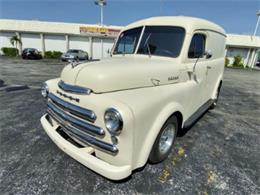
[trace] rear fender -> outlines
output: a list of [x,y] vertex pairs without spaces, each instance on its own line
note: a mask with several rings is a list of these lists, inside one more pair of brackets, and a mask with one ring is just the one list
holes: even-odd
[[215,98],[215,94],[218,89],[218,88],[221,82],[222,85],[223,75],[220,75],[218,78],[216,83],[215,84],[213,92],[211,95],[211,98],[214,99]]

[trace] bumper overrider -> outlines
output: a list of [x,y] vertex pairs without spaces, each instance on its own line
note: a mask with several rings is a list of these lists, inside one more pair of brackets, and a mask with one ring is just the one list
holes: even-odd
[[[94,154],[95,150],[103,151],[112,155],[117,155],[118,149],[115,145],[102,141],[102,137],[105,135],[105,131],[101,128],[90,123],[95,121],[96,117],[94,112],[90,110],[79,107],[63,100],[59,98],[51,93],[48,94],[47,112],[41,119],[41,123],[44,129],[48,135],[55,143],[58,147],[73,158],[94,171],[110,179],[115,180],[119,180],[124,178],[130,175],[132,170],[130,165],[119,166],[115,166],[106,162],[101,159],[97,158]],[[63,133],[59,132],[62,131]]]

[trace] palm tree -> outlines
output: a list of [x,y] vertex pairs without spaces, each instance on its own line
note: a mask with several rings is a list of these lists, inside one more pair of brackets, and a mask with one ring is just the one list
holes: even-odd
[[14,36],[10,38],[10,43],[14,46],[16,47],[16,57],[18,55],[17,50],[18,52],[18,47],[17,49],[18,44],[22,44],[22,42],[20,38],[16,35],[14,35]]

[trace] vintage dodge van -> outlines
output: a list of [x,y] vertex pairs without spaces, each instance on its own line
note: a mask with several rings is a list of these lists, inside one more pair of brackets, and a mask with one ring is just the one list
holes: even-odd
[[226,35],[224,30],[219,26],[211,22],[202,19],[181,17],[157,17],[145,19],[131,24],[121,31],[111,53],[111,58],[93,62],[79,64],[73,63],[66,65],[59,78],[46,81],[42,89],[42,95],[47,99],[47,112],[41,119],[41,124],[51,139],[66,153],[87,167],[112,180],[118,180],[128,177],[134,169],[144,166],[146,162],[157,163],[166,159],[172,148],[177,134],[189,127],[207,110],[216,106],[223,77]]

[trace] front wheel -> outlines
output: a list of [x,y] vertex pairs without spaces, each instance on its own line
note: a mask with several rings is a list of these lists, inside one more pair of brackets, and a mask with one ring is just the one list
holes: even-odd
[[158,163],[166,159],[169,154],[170,153],[172,148],[177,134],[178,128],[178,121],[176,117],[177,116],[172,116],[167,120],[161,129],[156,139],[150,154],[149,157],[149,162],[154,163]]

